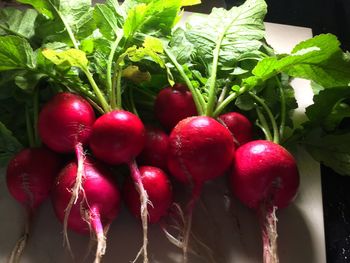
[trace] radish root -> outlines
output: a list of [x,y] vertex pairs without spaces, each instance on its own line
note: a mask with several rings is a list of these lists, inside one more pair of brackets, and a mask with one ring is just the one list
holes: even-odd
[[261,215],[260,215],[262,235],[263,245],[263,263],[279,263],[279,261],[277,249],[277,236],[278,238],[277,229],[277,221],[276,212],[277,208],[278,207],[274,206],[271,208],[267,208],[263,206],[261,210]]
[[77,174],[76,178],[75,183],[72,189],[70,189],[71,193],[72,193],[71,198],[65,210],[65,214],[63,223],[64,245],[66,242],[67,248],[72,257],[73,259],[74,257],[68,236],[68,220],[72,206],[75,205],[78,200],[80,192],[81,194],[82,192],[85,200],[85,194],[82,185],[84,177],[84,166],[85,156],[83,151],[83,147],[81,143],[77,143],[75,147],[75,151],[77,159]]
[[27,242],[29,237],[30,231],[31,216],[31,212],[29,210],[27,213],[27,218],[24,227],[24,231],[22,235],[18,240],[15,245],[12,251],[11,252],[8,262],[9,263],[19,263],[25,247],[26,247]]
[[98,209],[93,208],[90,212],[90,216],[91,224],[97,240],[97,246],[94,263],[100,263],[102,259],[102,258],[105,254],[106,248],[106,235],[107,229],[106,231],[104,230],[100,219],[100,215],[97,210]]
[[149,262],[148,257],[148,252],[147,248],[148,244],[148,204],[152,205],[149,201],[148,195],[146,190],[144,188],[142,181],[140,172],[138,168],[135,160],[129,163],[132,178],[135,184],[137,190],[140,196],[140,200],[141,208],[140,207],[141,218],[143,233],[143,244],[135,258],[132,262],[135,263],[139,257],[143,254],[143,263],[147,263]]
[[[186,219],[184,213],[181,208],[177,203],[173,203],[173,206],[171,216],[168,218],[174,221],[168,223],[163,221],[159,224],[163,232],[170,243],[183,250],[185,245],[184,242],[185,238],[184,238],[186,230],[185,229]],[[207,261],[211,263],[216,263],[213,253],[214,252],[189,229],[189,234],[188,241],[191,237],[193,241],[192,246],[187,243],[187,254],[192,254]],[[203,248],[207,256],[199,254],[196,249],[192,248],[193,245]],[[170,232],[167,228],[175,231],[181,234],[176,237],[172,234]]]

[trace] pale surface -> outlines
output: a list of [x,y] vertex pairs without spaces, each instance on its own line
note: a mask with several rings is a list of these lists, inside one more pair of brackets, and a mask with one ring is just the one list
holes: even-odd
[[[224,185],[225,179],[221,179],[207,185],[203,191],[202,200],[202,205],[197,207],[194,222],[194,230],[201,239],[214,250],[217,263],[235,262],[242,263],[256,263],[261,262],[261,247],[260,234],[256,219],[253,213],[234,200],[229,207],[230,194]],[[304,152],[300,151],[297,155],[301,176],[301,185],[300,192],[294,204],[282,211],[278,211],[279,250],[282,263],[326,263],[325,252],[322,201],[319,165],[315,162]],[[31,238],[25,251],[21,263],[66,263],[73,262],[68,254],[62,246],[62,227],[55,217],[49,201],[44,204],[35,221]],[[139,225],[123,208],[120,217],[114,222],[108,235],[107,252],[103,262],[107,263],[117,262],[126,263],[133,259],[141,244],[141,230]],[[22,226],[22,209],[7,193],[5,181],[5,176],[0,176],[0,262],[5,262],[8,254],[20,234]],[[312,36],[310,29],[272,24],[266,24],[268,40],[279,52],[288,52],[295,43]],[[160,262],[164,263],[181,262],[181,252],[168,243],[157,226],[151,226],[150,231],[150,246],[151,262]],[[88,237],[80,236],[70,232],[70,238],[79,263],[83,262],[82,257],[88,245]],[[297,93],[303,108],[310,101],[307,82],[300,81]],[[190,262],[195,263],[205,262],[205,260],[194,257]],[[85,262],[92,262],[91,258]],[[207,207],[206,213],[203,206]]]

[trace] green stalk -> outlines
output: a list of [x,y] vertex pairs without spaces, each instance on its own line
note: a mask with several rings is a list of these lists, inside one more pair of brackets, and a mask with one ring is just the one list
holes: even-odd
[[115,108],[115,95],[113,98],[113,93],[112,74],[112,67],[113,61],[116,51],[117,47],[118,47],[121,40],[123,36],[123,34],[119,34],[116,39],[113,43],[111,47],[111,51],[108,58],[107,65],[106,77],[107,79],[107,87],[109,94],[110,101],[112,108]]
[[284,90],[282,84],[278,78],[277,76],[276,79],[279,88],[281,101],[281,121],[279,129],[279,133],[281,137],[284,135],[285,126],[286,118],[286,100]]
[[112,109],[122,109],[122,103],[121,88],[121,84],[122,70],[120,66],[118,66],[116,71],[114,72],[113,79],[112,89],[111,96],[111,103]]
[[139,117],[138,111],[137,110],[135,104],[133,93],[133,89],[131,88],[129,88],[128,93],[129,97],[129,101],[131,108],[131,112],[132,112],[137,116]]
[[205,115],[208,116],[213,116],[214,109],[216,98],[216,79],[218,63],[219,57],[220,49],[223,39],[225,35],[223,34],[222,34],[219,39],[214,50],[213,55],[213,60],[211,74],[210,78],[209,93],[206,111]]
[[273,138],[268,125],[265,117],[262,113],[258,106],[256,109],[258,116],[260,124],[261,125],[257,125],[260,127],[264,134],[266,139],[272,141],[273,139]]
[[205,103],[203,96],[199,93],[196,90],[193,86],[191,82],[185,73],[182,67],[177,61],[174,55],[165,47],[164,48],[165,54],[166,54],[176,68],[188,87],[190,91],[192,94],[197,110],[199,115],[204,115]]
[[110,111],[110,107],[107,102],[104,96],[94,80],[92,75],[88,69],[85,69],[84,72],[90,83],[101,105],[105,113]]
[[249,92],[249,96],[250,95],[254,98],[256,102],[258,102],[266,112],[270,120],[273,130],[273,139],[272,141],[278,144],[279,142],[279,131],[277,125],[277,124],[273,115],[271,111],[264,101],[259,97],[252,92]]
[[27,135],[30,148],[35,147],[35,143],[34,138],[32,127],[32,123],[30,118],[29,109],[28,103],[26,103],[25,109],[26,125]]
[[227,106],[230,103],[240,95],[244,93],[248,90],[248,88],[247,86],[243,86],[237,91],[232,93],[227,97],[219,104],[217,106],[212,115],[214,118],[218,116]]

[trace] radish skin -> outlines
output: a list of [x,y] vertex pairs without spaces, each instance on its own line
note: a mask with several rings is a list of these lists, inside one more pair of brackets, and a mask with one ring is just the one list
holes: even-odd
[[149,202],[148,195],[144,188],[139,170],[135,159],[141,152],[145,144],[145,127],[139,118],[132,113],[122,110],[114,110],[103,115],[97,119],[92,128],[92,132],[90,140],[90,147],[95,157],[102,161],[112,165],[127,164],[129,168],[131,176],[138,191],[141,205],[140,209],[143,231],[143,244],[135,260],[136,261],[142,251],[143,254],[144,263],[148,263],[148,254],[147,250],[148,240],[148,211],[147,207]]
[[243,115],[237,112],[229,112],[219,116],[218,119],[221,122],[230,130],[234,137],[236,141],[237,146],[243,145],[244,144],[252,140],[253,138],[253,126],[251,122]]
[[179,121],[188,117],[198,115],[196,107],[191,93],[188,89],[186,85],[180,83],[176,83],[173,87],[167,87],[163,89],[159,92],[155,101],[155,114],[157,118],[162,125],[166,130],[171,131]]
[[50,101],[45,104],[40,112],[38,122],[38,129],[41,140],[51,149],[60,153],[68,153],[75,152],[78,163],[77,176],[75,177],[76,181],[72,189],[71,201],[67,203],[66,214],[64,222],[64,237],[70,251],[70,247],[67,232],[67,221],[72,206],[77,203],[79,194],[82,190],[82,182],[84,167],[84,155],[83,146],[88,143],[91,133],[91,128],[95,120],[95,115],[92,107],[85,99],[78,95],[67,92],[57,93]]
[[276,210],[287,207],[295,198],[299,185],[299,175],[296,163],[292,155],[286,149],[279,145],[270,141],[264,140],[256,140],[247,143],[237,149],[233,163],[233,170],[231,176],[231,188],[235,196],[244,204],[255,211],[260,222],[262,234],[263,246],[263,263],[275,263],[279,262],[277,251],[277,225]]
[[8,164],[6,175],[6,181],[9,192],[17,201],[23,205],[26,211],[26,219],[23,233],[17,242],[12,251],[10,256],[9,263],[18,263],[26,245],[30,232],[30,225],[35,212],[42,203],[44,201],[48,198],[55,177],[58,173],[61,166],[61,160],[58,155],[46,148],[27,148],[15,155]]
[[[148,194],[150,203],[153,205],[148,204],[148,212],[149,214],[148,221],[153,224],[159,222],[163,216],[167,215],[173,199],[172,194],[172,188],[166,174],[160,169],[156,167],[148,166],[141,166],[139,169],[141,175],[141,179],[145,189]],[[124,183],[123,188],[123,196],[127,206],[130,212],[137,218],[141,218],[140,211],[140,205],[139,195],[135,187],[132,179],[129,176]]]
[[235,145],[233,137],[229,130],[213,118],[205,116],[196,116],[187,118],[179,122],[172,131],[169,138],[170,142],[168,158],[168,167],[171,174],[177,179],[185,184],[190,185],[191,189],[191,198],[186,207],[186,220],[184,229],[182,246],[183,252],[183,261],[188,263],[188,245],[191,228],[193,210],[200,196],[203,184],[207,181],[214,179],[224,174],[229,168],[232,162],[235,150]]
[[142,165],[158,167],[164,171],[167,171],[167,157],[169,145],[169,137],[162,129],[155,127],[150,126],[146,126],[146,135],[145,146],[140,154],[137,158],[138,163]]
[[[67,225],[69,229],[81,234],[88,234],[91,232],[97,237],[97,246],[95,258],[95,263],[100,262],[105,253],[106,245],[106,230],[117,216],[120,208],[120,196],[119,191],[112,178],[113,176],[109,170],[102,164],[87,158],[84,162],[84,169],[82,181],[82,187],[78,196],[78,201],[71,206],[69,215],[67,219]],[[76,179],[78,166],[76,162],[71,162],[61,171],[53,189],[52,201],[55,212],[59,220],[64,224],[67,214],[65,210],[72,199],[72,192],[70,191],[75,183]]]

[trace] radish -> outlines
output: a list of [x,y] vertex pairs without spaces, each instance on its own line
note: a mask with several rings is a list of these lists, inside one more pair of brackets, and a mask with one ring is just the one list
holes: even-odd
[[187,221],[185,225],[182,248],[183,250],[184,262],[188,261],[187,255],[189,238],[193,211],[196,202],[199,198],[203,184],[207,181],[218,177],[222,175],[227,171],[231,164],[235,150],[235,145],[233,137],[228,129],[211,117],[203,116],[196,116],[187,118],[179,122],[172,131],[169,138],[170,142],[168,157],[168,166],[169,170],[174,177],[185,184],[190,185],[192,189],[191,198],[187,206]]
[[72,93],[64,92],[56,95],[43,107],[39,115],[38,125],[40,138],[50,149],[60,153],[69,153],[74,151],[79,144],[87,144],[91,131],[91,127],[95,120],[95,115],[93,109],[89,103],[80,96]]
[[[137,116],[130,112],[122,110],[113,110],[113,111],[106,113],[97,119],[92,128],[92,132],[90,140],[90,147],[95,157],[109,164],[115,165],[122,164],[128,164],[132,178],[139,193],[141,205],[141,215],[143,231],[143,244],[141,250],[143,251],[144,259],[144,263],[148,262],[147,247],[148,239],[147,235],[148,227],[148,211],[147,207],[148,203],[148,195],[144,188],[140,172],[137,166],[135,159],[142,150],[145,143],[145,129],[143,124]],[[135,260],[135,262],[140,254],[139,253]]]
[[[105,253],[106,245],[106,235],[109,227],[118,214],[120,205],[120,196],[119,191],[112,178],[111,172],[102,164],[88,158],[84,160],[82,183],[82,187],[79,193],[77,202],[71,206],[67,222],[67,226],[74,231],[83,234],[94,232],[98,242],[95,259],[95,263],[100,262],[102,257]],[[52,201],[55,212],[60,221],[65,223],[66,213],[66,209],[71,201],[73,193],[69,190],[74,186],[76,181],[78,166],[76,162],[70,162],[60,173],[53,188]]]
[[155,127],[150,126],[146,126],[146,138],[145,145],[142,151],[137,159],[140,164],[154,166],[162,169],[163,171],[167,171],[167,156],[169,144],[169,137],[162,129]]
[[223,122],[224,125],[230,130],[234,137],[238,146],[247,143],[247,142],[252,140],[253,137],[252,124],[245,116],[237,112],[228,112],[228,113],[220,115],[218,118],[219,121]]
[[299,175],[296,163],[292,155],[284,148],[278,144],[265,140],[257,140],[246,143],[236,151],[233,166],[233,171],[231,175],[231,187],[234,194],[241,202],[256,212],[260,220],[262,232],[263,246],[263,263],[274,263],[279,262],[277,252],[277,229],[276,225],[277,221],[275,213],[277,209],[286,207],[294,200],[299,186]]
[[39,115],[38,124],[39,135],[43,142],[50,148],[55,151],[62,153],[66,153],[75,152],[77,157],[78,165],[76,180],[74,186],[70,189],[72,192],[71,199],[65,210],[66,214],[64,222],[64,235],[70,251],[69,242],[67,232],[67,222],[70,210],[73,204],[76,204],[80,192],[83,191],[82,186],[82,182],[84,167],[84,160],[83,145],[87,144],[91,133],[91,128],[95,120],[95,115],[93,109],[87,101],[80,96],[69,92],[63,92],[56,95],[44,105]]
[[46,148],[27,148],[15,155],[8,164],[6,178],[7,186],[10,193],[15,199],[25,207],[27,215],[27,219],[23,236],[20,238],[15,246],[10,258],[9,262],[18,262],[28,239],[29,235],[31,220],[35,212],[41,204],[49,195],[54,178],[58,173],[61,165],[61,161],[58,155]]
[[197,110],[191,94],[186,85],[177,83],[172,87],[167,87],[163,89],[159,92],[155,101],[155,114],[157,118],[165,129],[171,131],[179,121],[183,119],[188,117],[197,115]]
[[[171,185],[168,179],[166,174],[160,169],[155,167],[149,166],[142,166],[139,168],[143,185],[148,194],[149,199],[152,204],[152,207],[149,203],[148,208],[149,217],[148,219],[150,223],[157,223],[161,218],[167,214],[170,207],[172,203],[172,190]],[[138,193],[131,178],[132,177],[128,177],[125,182],[123,186],[123,195],[127,206],[130,211],[135,217],[140,218],[140,206],[141,206]]]

